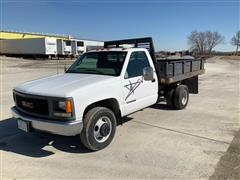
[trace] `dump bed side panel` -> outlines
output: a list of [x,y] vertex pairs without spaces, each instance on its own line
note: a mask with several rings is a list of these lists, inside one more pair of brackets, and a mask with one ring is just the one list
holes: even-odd
[[173,59],[175,60],[161,60],[156,62],[158,63],[155,64],[157,72],[159,78],[159,82],[163,84],[168,84],[184,80],[201,74],[204,73],[204,60],[198,59],[181,59],[177,60]]

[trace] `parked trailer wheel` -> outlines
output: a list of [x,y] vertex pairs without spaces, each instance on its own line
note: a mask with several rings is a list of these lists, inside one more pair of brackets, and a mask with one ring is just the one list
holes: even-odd
[[110,109],[103,107],[96,107],[87,112],[87,113],[84,118],[83,123],[83,129],[80,135],[81,140],[84,146],[89,149],[93,151],[101,150],[102,149],[108,146],[111,142],[115,134],[116,128],[116,119],[114,114]]
[[174,92],[173,99],[173,104],[175,108],[180,110],[185,108],[187,106],[189,99],[189,91],[187,86],[185,85],[180,85],[178,86],[177,86]]

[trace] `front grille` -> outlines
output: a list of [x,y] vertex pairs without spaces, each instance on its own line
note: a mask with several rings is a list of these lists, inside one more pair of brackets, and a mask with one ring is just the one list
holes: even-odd
[[16,105],[18,109],[23,111],[24,113],[31,114],[41,115],[48,116],[49,114],[48,100],[44,99],[34,98],[36,97],[26,95],[22,95],[18,93],[15,96]]

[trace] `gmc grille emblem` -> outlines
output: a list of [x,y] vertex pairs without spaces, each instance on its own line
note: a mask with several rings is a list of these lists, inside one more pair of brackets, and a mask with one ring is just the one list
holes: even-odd
[[21,101],[22,106],[33,109],[34,108],[33,103],[24,101]]

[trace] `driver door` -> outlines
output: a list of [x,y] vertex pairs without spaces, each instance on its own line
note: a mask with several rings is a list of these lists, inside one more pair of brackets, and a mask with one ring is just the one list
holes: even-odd
[[[145,81],[143,78],[143,68],[146,67],[151,67],[154,65],[152,64],[150,65],[148,58],[145,52],[143,51],[136,51],[131,54],[125,74],[123,82],[124,96],[125,114],[129,114],[136,111],[144,108],[156,103],[158,96],[158,85],[157,80],[153,81]],[[156,80],[156,74],[154,71],[154,76]]]

